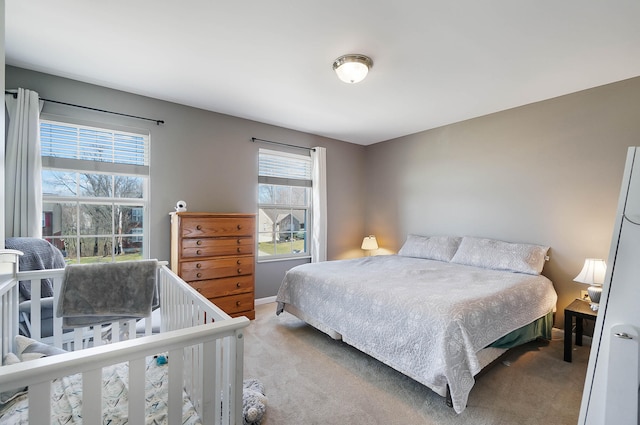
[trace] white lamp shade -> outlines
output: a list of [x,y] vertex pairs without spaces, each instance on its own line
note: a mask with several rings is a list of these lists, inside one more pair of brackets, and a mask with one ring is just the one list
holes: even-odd
[[598,259],[589,258],[585,260],[583,268],[579,274],[574,279],[574,281],[581,283],[592,285],[601,285],[604,281],[606,270],[606,264],[604,260]]
[[361,249],[366,250],[374,250],[378,249],[378,244],[375,236],[371,235],[364,238],[361,247]]

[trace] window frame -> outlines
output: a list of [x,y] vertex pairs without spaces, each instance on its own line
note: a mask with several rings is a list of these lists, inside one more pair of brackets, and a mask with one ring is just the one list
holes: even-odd
[[[311,190],[312,186],[312,178],[311,173],[312,161],[310,155],[303,155],[270,149],[259,148],[258,155],[258,178],[256,242],[256,247],[257,253],[256,258],[259,263],[266,262],[305,259],[311,258],[311,242],[313,221],[312,194]],[[260,212],[263,208],[267,209],[294,210],[304,210],[306,218],[305,225],[305,251],[298,253],[260,255],[260,236],[269,232],[261,231],[260,224],[261,216]],[[262,153],[306,162],[305,165],[309,170],[308,179],[277,176],[272,175],[268,176],[260,175],[260,156]],[[287,204],[281,203],[264,203],[260,202],[260,188],[262,184],[285,187],[303,187],[307,189],[306,198],[306,205],[293,204],[291,201]],[[272,236],[275,237],[281,232],[272,231]]]
[[[75,127],[86,127],[100,131],[116,133],[124,133],[143,138],[144,148],[144,165],[140,165],[46,156],[41,151],[42,165],[42,177],[43,191],[42,195],[43,211],[43,220],[46,213],[44,206],[48,204],[64,204],[73,205],[78,213],[83,205],[99,205],[111,207],[111,234],[83,234],[80,222],[80,215],[76,216],[75,235],[43,235],[43,239],[54,240],[59,240],[67,238],[74,238],[78,247],[76,252],[67,254],[68,262],[78,263],[83,261],[79,251],[80,241],[84,239],[98,237],[103,238],[108,236],[111,240],[110,261],[117,261],[118,257],[115,253],[113,248],[119,235],[115,232],[114,211],[117,206],[126,207],[140,207],[142,216],[142,233],[127,233],[124,237],[134,242],[142,238],[140,257],[144,259],[150,258],[150,234],[149,230],[150,218],[150,145],[150,131],[100,122],[94,122],[50,114],[41,114],[38,134],[42,135],[42,123],[49,123]],[[54,194],[45,194],[44,171],[55,171],[81,174],[85,173],[113,176],[127,176],[141,179],[142,193],[141,198],[129,198],[117,196],[112,190],[110,196],[84,196],[79,193],[70,196]]]

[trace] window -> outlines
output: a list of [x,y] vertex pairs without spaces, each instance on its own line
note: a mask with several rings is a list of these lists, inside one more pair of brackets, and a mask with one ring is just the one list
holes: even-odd
[[42,167],[43,213],[43,237],[62,250],[70,262],[80,262],[84,263],[141,259],[146,257],[148,242],[144,227],[147,221],[149,176],[149,135],[41,119],[40,124]]
[[309,256],[309,240],[308,233],[311,222],[311,157],[261,149],[259,153],[258,216],[258,259],[276,259]]

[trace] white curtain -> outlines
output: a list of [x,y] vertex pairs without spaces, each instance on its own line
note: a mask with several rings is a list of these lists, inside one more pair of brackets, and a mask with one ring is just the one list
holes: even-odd
[[42,237],[42,197],[41,174],[42,167],[39,128],[39,118],[42,105],[37,92],[24,89],[18,89],[16,98],[11,94],[5,94],[5,100],[8,116],[8,132],[5,145],[5,237]]
[[312,213],[313,219],[312,242],[311,250],[312,262],[317,262],[326,261],[327,257],[327,202],[326,179],[326,149],[322,147],[316,147],[311,151],[312,163]]

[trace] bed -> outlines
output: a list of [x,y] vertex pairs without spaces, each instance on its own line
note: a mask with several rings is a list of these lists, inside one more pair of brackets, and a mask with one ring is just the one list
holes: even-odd
[[511,347],[539,337],[550,338],[552,319],[557,297],[551,281],[540,274],[547,256],[548,247],[528,244],[517,244],[483,238],[410,235],[398,254],[306,264],[292,268],[286,274],[277,294],[277,313],[289,312],[331,336],[355,347],[448,398],[457,413],[464,411],[476,374]]
[[[53,284],[54,308],[60,308],[65,269],[19,272],[18,267],[19,250],[0,250],[0,344],[3,362],[0,373],[0,423],[14,424],[87,423],[132,424],[165,423],[204,424],[242,424],[243,364],[243,329],[250,323],[246,317],[232,318],[200,295],[161,262],[155,265],[158,308],[145,318],[129,318],[98,325],[77,327],[63,333],[63,319],[54,313],[53,335],[41,341],[40,319],[41,279],[50,279]],[[31,282],[31,338],[19,335],[19,282]]]

